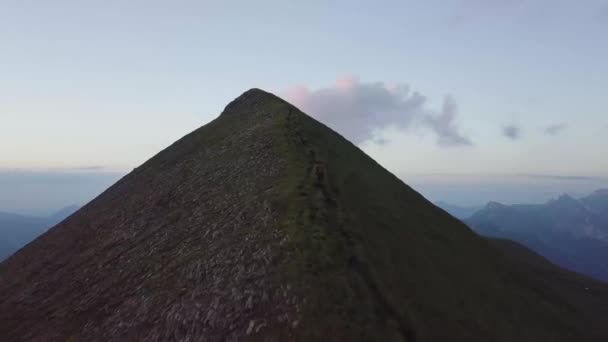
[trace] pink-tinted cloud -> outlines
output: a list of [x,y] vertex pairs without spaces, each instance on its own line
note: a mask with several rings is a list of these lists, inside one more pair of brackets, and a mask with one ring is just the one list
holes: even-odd
[[348,76],[337,80],[333,85],[315,90],[311,90],[305,87],[294,87],[281,94],[289,101],[305,112],[318,119],[339,132],[355,143],[359,143],[371,139],[375,131],[390,128],[396,128],[405,132],[420,128],[431,129],[438,137],[437,143],[441,146],[472,145],[471,141],[460,133],[456,122],[457,106],[454,100],[448,97],[444,101],[442,109],[436,111],[426,108],[426,98],[420,93],[411,91],[407,85],[396,83],[373,82],[367,83],[359,81],[356,77]]

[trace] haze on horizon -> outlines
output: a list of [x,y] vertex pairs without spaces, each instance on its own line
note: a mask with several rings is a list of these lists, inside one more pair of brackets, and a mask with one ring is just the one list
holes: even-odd
[[[6,185],[0,199],[0,210],[26,211],[15,196],[40,201],[31,212],[52,212],[51,200],[58,196],[65,205],[86,201],[124,174],[182,136],[216,117],[228,102],[252,86],[276,93],[345,135],[392,172],[433,200],[446,200],[462,204],[480,204],[492,199],[508,202],[540,202],[565,191],[580,195],[608,185],[608,162],[604,149],[608,145],[605,91],[608,87],[608,45],[603,42],[608,33],[608,1],[588,0],[584,4],[568,1],[484,0],[349,2],[221,1],[78,1],[28,2],[8,0],[0,6],[0,182]],[[90,186],[80,183],[89,176]]]

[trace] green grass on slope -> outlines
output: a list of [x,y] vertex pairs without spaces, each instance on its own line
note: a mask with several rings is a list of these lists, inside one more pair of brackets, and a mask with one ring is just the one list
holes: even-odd
[[295,253],[290,274],[306,284],[307,307],[312,312],[324,314],[309,318],[306,338],[336,337],[381,340],[454,341],[573,341],[586,334],[586,327],[577,311],[552,290],[541,288],[512,269],[499,252],[461,223],[433,205],[342,137],[279,99],[272,107],[288,112],[284,118],[281,142],[289,159],[289,166],[278,197],[287,202],[287,216],[285,224],[291,235]]
[[575,307],[578,312],[583,313],[584,320],[589,324],[588,332],[593,336],[597,336],[596,340],[601,341],[605,340],[608,335],[608,327],[605,323],[608,316],[608,285],[593,278],[558,267],[540,255],[525,247],[513,241],[500,239],[489,239],[492,245],[505,254],[507,262],[524,277],[535,284],[536,288],[541,289],[546,292],[556,293],[565,298]]

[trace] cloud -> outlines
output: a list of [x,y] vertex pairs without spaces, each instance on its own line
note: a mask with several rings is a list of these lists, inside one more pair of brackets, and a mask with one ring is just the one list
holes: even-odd
[[502,126],[502,134],[506,137],[512,140],[517,140],[521,138],[521,129],[519,126],[515,125],[506,125]]
[[471,141],[467,138],[459,134],[456,125],[455,120],[457,112],[457,105],[451,97],[445,97],[442,111],[437,115],[427,115],[425,118],[426,121],[438,135],[438,143],[443,146],[460,145],[472,145]]
[[563,123],[559,123],[557,124],[553,124],[545,127],[544,130],[545,134],[553,136],[558,134],[562,131],[567,128],[567,124]]
[[539,179],[557,180],[564,181],[604,181],[608,180],[608,178],[604,177],[583,176],[569,175],[558,175],[536,174],[519,174],[518,176],[526,178]]
[[99,165],[86,165],[84,166],[79,166],[71,168],[72,170],[81,171],[102,171],[107,169],[106,167]]
[[441,146],[461,146],[472,145],[471,140],[461,134],[456,124],[457,106],[452,98],[446,97],[440,110],[436,111],[426,108],[427,98],[418,92],[412,92],[406,84],[385,84],[384,82],[366,83],[360,82],[356,77],[346,77],[337,80],[333,85],[315,90],[311,90],[305,87],[295,87],[282,94],[285,98],[305,112],[311,115],[336,130],[355,143],[360,143],[374,138],[374,132],[388,128],[396,128],[404,132],[413,129],[423,127],[432,131],[438,136],[437,143]]

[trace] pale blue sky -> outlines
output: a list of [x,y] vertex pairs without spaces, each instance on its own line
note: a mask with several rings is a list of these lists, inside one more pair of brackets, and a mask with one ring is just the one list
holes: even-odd
[[[435,134],[425,127],[402,129],[387,126],[376,133],[383,139],[359,143],[368,153],[405,180],[439,174],[456,179],[473,176],[500,177],[528,174],[563,176],[608,177],[608,159],[604,150],[608,143],[608,108],[605,101],[608,77],[608,0],[517,0],[367,1],[202,1],[170,1],[0,0],[0,169],[57,170],[94,167],[124,172],[133,168],[175,140],[218,115],[229,101],[252,86],[283,94],[296,85],[313,91],[332,87],[336,79],[352,74],[363,84],[378,82],[404,84],[425,96],[427,110],[440,112],[444,96],[451,96],[459,109],[454,124],[473,145],[448,147],[437,145]],[[501,133],[506,126],[516,126],[521,136],[512,140]],[[544,131],[551,125],[565,127],[552,136]]]

